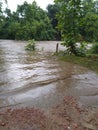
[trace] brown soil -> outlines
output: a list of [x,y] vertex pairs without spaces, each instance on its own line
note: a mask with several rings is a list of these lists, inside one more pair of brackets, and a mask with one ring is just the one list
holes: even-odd
[[14,109],[10,108],[2,111],[0,113],[0,130],[98,130],[98,109],[96,108],[87,108],[83,106],[80,105],[77,100],[70,96],[66,96],[63,101],[62,103],[55,107],[50,110],[44,111],[34,108],[22,108]]

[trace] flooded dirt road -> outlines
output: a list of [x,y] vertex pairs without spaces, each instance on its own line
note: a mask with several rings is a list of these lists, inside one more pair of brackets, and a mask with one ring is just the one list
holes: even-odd
[[[0,40],[0,108],[2,108],[10,106],[16,106],[20,105],[27,106],[34,106],[39,107],[45,109],[51,108],[53,106],[57,104],[62,100],[65,95],[71,95],[77,97],[81,103],[86,104],[84,105],[94,106],[98,107],[98,75],[91,71],[86,68],[82,67],[66,62],[61,61],[59,60],[54,56],[52,56],[52,52],[55,52],[56,44],[58,42],[38,42],[37,45],[37,51],[35,52],[31,52],[25,51],[25,47],[24,46],[28,43],[26,42],[19,41],[5,40]],[[60,50],[65,49],[61,46],[58,46]]]

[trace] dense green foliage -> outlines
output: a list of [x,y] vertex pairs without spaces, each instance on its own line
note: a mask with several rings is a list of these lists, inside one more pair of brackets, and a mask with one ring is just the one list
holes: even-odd
[[56,16],[59,11],[59,6],[55,4],[53,5],[49,4],[47,7],[47,9],[48,13],[47,13],[49,18],[51,21],[51,23],[53,27],[54,30],[55,28],[55,39],[57,40],[61,40],[61,36],[60,32],[57,27],[58,23],[58,21],[56,17]]
[[77,49],[76,43],[78,42],[82,44],[83,41],[90,41],[88,42],[98,41],[98,3],[91,0],[55,0],[55,3],[61,8],[59,8],[60,10],[57,15],[58,23],[58,28],[61,32],[62,40],[65,42],[61,43],[67,47],[66,53],[67,52],[68,54],[72,54],[76,55],[81,56],[85,55],[84,48],[81,52],[81,46],[80,48],[78,47]]
[[98,1],[96,0],[97,1],[89,0],[83,0],[82,6],[83,6],[82,16],[81,19],[80,32],[83,37],[84,40],[89,42],[93,42],[98,41]]
[[95,44],[94,43],[90,50],[90,53],[93,54],[98,54],[98,43]]
[[3,22],[1,26],[0,24],[0,38],[5,39],[17,39],[26,40],[35,38],[33,39],[37,40],[53,40],[54,38],[54,32],[55,32],[53,28],[52,27],[51,22],[46,12],[39,7],[37,6],[36,2],[31,3],[33,4],[29,4],[26,2],[24,2],[23,5],[18,5],[17,10],[16,12],[12,12],[12,14],[10,9],[6,9],[5,12],[5,17],[3,18]]
[[11,10],[7,8],[4,10],[2,10],[2,0],[0,0],[0,39],[14,39],[27,40],[31,39],[40,40],[61,40],[61,36],[64,43],[68,48],[68,51],[74,54],[80,53],[80,50],[77,51],[76,44],[76,42],[80,42],[84,41],[91,42],[98,42],[98,1],[96,0],[55,0],[55,4],[51,5],[50,4],[47,6],[47,10],[45,11],[38,6],[35,1],[30,4],[26,2],[25,2],[21,5],[17,5],[17,9],[15,12],[11,12]]
[[81,15],[82,11],[82,7],[81,4],[82,6],[81,0],[55,0],[55,1],[59,6],[60,4],[60,10],[57,16],[58,20],[58,27],[60,31],[61,29],[62,40],[64,41],[63,44],[64,45],[67,47],[67,50],[66,50],[68,54],[70,54],[81,55],[79,50],[78,52],[77,50],[76,43],[79,42],[80,42],[81,38],[80,40],[81,35],[79,33],[79,28]]

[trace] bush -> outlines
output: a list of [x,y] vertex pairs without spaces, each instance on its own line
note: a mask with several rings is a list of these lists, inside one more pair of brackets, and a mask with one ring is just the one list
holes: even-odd
[[77,56],[81,56],[82,57],[86,56],[87,51],[87,47],[86,43],[82,42],[78,45],[76,45],[76,48]]
[[91,53],[94,54],[98,54],[98,43],[97,43],[93,45],[91,49]]
[[29,41],[29,42],[27,46],[26,47],[25,46],[26,50],[32,51],[35,51],[36,47],[36,43],[34,39],[30,40]]
[[[67,54],[71,55],[72,53],[74,55],[83,57],[86,56],[87,50],[87,45],[83,42],[79,43],[74,43],[73,48],[70,48],[73,46],[70,47],[65,45],[66,47],[66,49],[64,53]],[[63,45],[65,43],[60,43]],[[71,42],[70,41],[70,43],[71,43]],[[72,51],[72,49],[73,49],[73,50]],[[74,54],[74,52],[75,52],[75,53]]]

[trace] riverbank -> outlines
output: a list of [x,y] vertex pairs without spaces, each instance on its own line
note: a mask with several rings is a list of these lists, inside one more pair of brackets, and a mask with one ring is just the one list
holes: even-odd
[[70,62],[76,64],[89,68],[91,70],[92,70],[98,74],[98,55],[90,55],[85,57],[81,57],[70,55],[71,56],[67,55],[63,55],[65,56],[59,55],[59,58],[64,61]]

